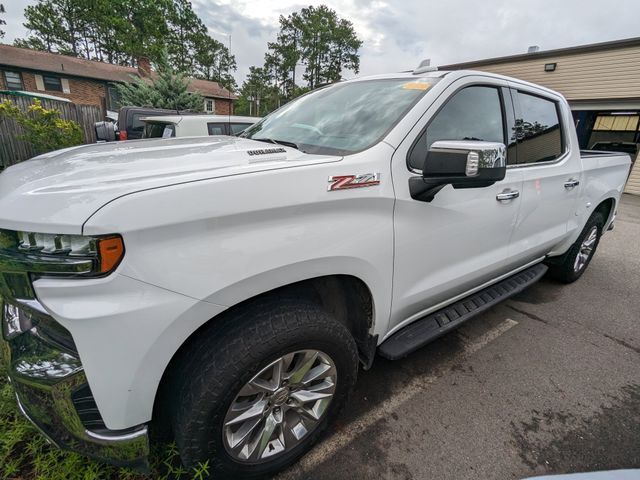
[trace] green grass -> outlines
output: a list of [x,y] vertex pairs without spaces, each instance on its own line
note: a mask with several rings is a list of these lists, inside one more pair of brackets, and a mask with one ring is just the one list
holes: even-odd
[[74,453],[61,451],[49,445],[28,421],[18,411],[12,386],[7,382],[5,369],[0,361],[0,480],[150,480],[168,480],[172,479],[183,480],[202,480],[209,477],[208,465],[204,464],[190,472],[180,465],[177,449],[174,444],[155,446],[151,458],[151,475],[147,476],[125,469],[112,467],[96,462]]

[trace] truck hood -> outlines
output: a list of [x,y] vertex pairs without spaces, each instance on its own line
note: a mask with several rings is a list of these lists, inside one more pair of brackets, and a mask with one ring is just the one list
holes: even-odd
[[148,140],[94,144],[52,152],[8,168],[0,176],[0,228],[48,233],[80,234],[83,223],[101,206],[120,196],[144,190],[188,182],[274,169],[337,161],[342,157],[305,154],[293,148],[235,137],[218,136]]

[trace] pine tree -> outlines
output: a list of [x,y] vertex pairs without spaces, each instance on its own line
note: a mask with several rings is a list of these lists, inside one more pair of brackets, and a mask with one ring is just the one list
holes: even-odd
[[[4,14],[5,13],[5,9],[3,5],[4,4],[0,4],[0,14]],[[0,18],[0,25],[6,25],[6,21],[4,19]],[[5,33],[4,31],[0,29],[0,39],[4,37]]]
[[135,80],[130,83],[117,85],[117,89],[121,97],[121,104],[124,105],[182,110],[202,111],[204,107],[204,100],[201,94],[188,92],[189,81],[184,74],[177,72],[169,65],[166,52],[162,52],[159,59],[156,63],[156,69],[152,80],[132,77]]

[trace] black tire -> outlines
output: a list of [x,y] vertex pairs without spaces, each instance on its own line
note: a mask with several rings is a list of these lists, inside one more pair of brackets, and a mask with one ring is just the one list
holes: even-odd
[[[208,461],[212,478],[261,478],[275,473],[289,466],[310,449],[344,406],[355,384],[358,366],[358,356],[355,342],[347,328],[315,304],[296,300],[272,298],[237,310],[219,323],[205,330],[191,347],[183,360],[178,374],[182,376],[173,392],[174,410],[172,417],[174,435],[184,465],[191,468]],[[315,349],[323,352],[331,358],[337,371],[336,389],[333,398],[320,422],[295,447],[281,453],[265,463],[253,464],[242,463],[226,452],[223,439],[223,423],[229,407],[242,387],[265,367],[285,354],[305,349]]]
[[[563,256],[550,259],[547,263],[549,267],[548,276],[563,283],[571,283],[580,278],[590,263],[596,250],[603,232],[605,221],[603,214],[599,212],[594,212],[587,222],[577,240]],[[581,252],[582,244],[591,234],[594,228],[596,229],[596,236],[595,241],[586,261],[580,268],[576,268],[576,261],[578,256]]]

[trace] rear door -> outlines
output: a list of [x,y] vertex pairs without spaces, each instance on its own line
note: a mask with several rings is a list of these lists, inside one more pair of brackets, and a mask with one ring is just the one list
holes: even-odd
[[[485,188],[454,189],[451,185],[444,187],[430,203],[413,199],[409,194],[408,181],[411,176],[419,175],[428,149],[433,142],[439,140],[481,140],[511,144],[513,110],[506,82],[479,76],[468,76],[453,83],[427,111],[396,151],[393,158],[393,178],[396,200],[394,215],[395,242],[394,251],[393,308],[389,334],[434,309],[442,302],[450,302],[453,298],[505,274],[509,242],[518,213],[520,197],[500,202],[496,196],[505,192],[519,193],[522,186],[522,171],[516,170],[508,171],[504,180]],[[508,155],[514,153],[513,148],[508,148]]]
[[574,217],[581,187],[581,163],[578,149],[570,149],[568,128],[572,127],[571,119],[567,117],[568,109],[562,107],[562,99],[544,91],[512,84],[511,91],[516,113],[517,145],[517,156],[509,158],[508,170],[521,172],[523,177],[522,203],[511,243],[510,261],[519,264],[534,260],[545,255],[567,238],[577,226],[577,222],[570,222]]

